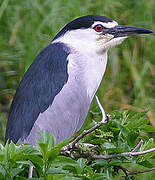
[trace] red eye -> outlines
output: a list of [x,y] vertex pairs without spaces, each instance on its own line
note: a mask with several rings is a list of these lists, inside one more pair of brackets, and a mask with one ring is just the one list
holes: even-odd
[[99,24],[94,27],[95,31],[100,32],[103,30],[103,26]]

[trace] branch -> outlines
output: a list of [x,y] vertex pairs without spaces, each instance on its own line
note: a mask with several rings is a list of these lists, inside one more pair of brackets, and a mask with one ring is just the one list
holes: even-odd
[[136,146],[131,152],[134,152],[138,150],[141,146],[143,142],[142,138],[140,141]]
[[[102,125],[108,122],[108,118],[109,119],[97,96],[95,96],[96,98],[97,103],[101,111],[102,115],[102,120],[97,124],[93,127],[88,130],[84,130],[82,134],[81,134],[77,137],[70,143],[62,148],[61,153],[62,155],[66,155],[66,154],[73,158],[77,158],[82,157],[88,158],[88,157],[92,159],[93,160],[97,159],[101,159],[110,160],[110,159],[124,156],[129,156],[129,157],[142,155],[153,152],[155,151],[155,148],[150,149],[140,152],[134,152],[137,151],[139,149],[143,142],[143,140],[140,141],[132,151],[128,152],[120,153],[121,154],[105,155],[97,155],[93,153],[83,152],[79,144],[76,143],[80,142],[78,141],[88,134],[92,132]],[[79,154],[74,154],[74,152],[72,152],[76,149],[79,149],[77,150],[81,153]]]
[[148,169],[141,171],[129,172],[126,174],[130,175],[134,175],[142,173],[150,172],[155,170],[155,168],[151,168],[149,169]]
[[155,168],[152,168],[140,171],[136,171],[130,172],[125,168],[121,166],[116,166],[114,167],[116,172],[117,172],[117,174],[119,169],[123,171],[126,176],[129,176],[138,174],[143,173],[150,172],[155,170]]
[[93,155],[92,159],[103,159],[108,160],[114,158],[125,156],[137,156],[147,154],[155,151],[155,148],[151,148],[153,149],[149,149],[141,152],[131,152],[133,151],[129,152],[126,152],[118,154],[110,155]]
[[[96,98],[97,103],[101,111],[102,115],[102,120],[97,124],[93,127],[87,130],[84,130],[83,133],[78,136],[71,142],[67,145],[63,147],[60,153],[60,154],[69,156],[72,158],[82,158],[80,157],[86,158],[91,161],[94,160],[98,159],[111,160],[111,159],[120,157],[125,156],[130,157],[134,156],[138,156],[150,153],[155,151],[155,148],[154,148],[139,152],[136,152],[141,146],[143,142],[143,140],[140,140],[140,141],[135,147],[132,151],[118,154],[108,155],[98,155],[93,151],[83,151],[81,147],[78,143],[83,137],[92,132],[98,128],[102,125],[108,122],[109,119],[97,96],[95,96]],[[141,173],[149,172],[155,170],[155,168],[153,168],[141,171],[129,172],[128,170],[121,166],[115,166],[117,172],[120,169],[124,172],[126,176],[133,175]],[[89,143],[82,143],[86,146],[92,148],[90,149],[98,147],[96,146],[98,145],[87,144]]]
[[102,125],[108,122],[109,119],[106,113],[99,100],[97,96],[95,96],[97,103],[101,111],[102,115],[102,120],[97,124],[93,127],[88,130],[85,130],[70,143],[62,148],[62,151],[67,151],[73,148],[79,141],[81,139],[88,134],[92,132],[98,128]]

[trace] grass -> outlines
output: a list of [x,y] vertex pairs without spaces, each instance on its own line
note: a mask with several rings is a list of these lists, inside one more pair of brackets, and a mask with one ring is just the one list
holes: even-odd
[[[4,133],[10,104],[16,89],[24,73],[41,49],[47,46],[47,45],[61,28],[67,23],[73,19],[82,15],[93,14],[105,15],[117,21],[121,24],[141,26],[146,28],[155,29],[154,23],[155,15],[153,8],[155,5],[155,0],[127,1],[122,0],[116,1],[100,0],[96,1],[90,0],[85,1],[81,0],[76,0],[72,1],[66,0],[61,1],[47,0],[27,0],[23,1],[13,0],[0,0],[0,138],[2,142],[4,139]],[[133,109],[137,111],[149,110],[148,114],[151,124],[155,125],[155,100],[154,96],[155,92],[155,83],[154,79],[155,71],[155,39],[153,35],[131,37],[119,46],[109,51],[109,60],[107,70],[101,85],[97,93],[101,101],[107,112],[118,109]],[[91,111],[96,107],[96,102],[92,102]],[[91,119],[91,113],[88,114],[88,123]]]

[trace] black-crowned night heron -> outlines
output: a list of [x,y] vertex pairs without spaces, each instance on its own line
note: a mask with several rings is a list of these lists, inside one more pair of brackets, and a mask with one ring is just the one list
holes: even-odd
[[131,35],[147,33],[153,33],[153,31],[144,28],[120,25],[115,21],[103,16],[93,15],[90,15],[81,17],[74,20],[65,26],[45,49],[41,51],[25,74],[17,90],[12,103],[7,124],[6,135],[5,141],[10,140],[14,142],[29,143],[35,146],[40,135],[40,130],[44,130],[53,134],[56,138],[57,143],[66,138],[70,138],[74,133],[80,129],[86,117],[92,100],[99,86],[106,69],[107,61],[107,53],[110,48],[120,43],[129,36]]

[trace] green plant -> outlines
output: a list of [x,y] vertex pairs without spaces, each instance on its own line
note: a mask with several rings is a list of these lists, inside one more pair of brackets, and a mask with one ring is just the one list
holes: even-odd
[[[147,179],[147,177],[155,177],[152,172],[141,175],[142,174],[135,175],[135,171],[146,170],[154,167],[155,163],[155,157],[154,152],[135,156],[136,155],[126,155],[114,156],[121,153],[128,152],[138,153],[135,151],[142,152],[155,147],[153,140],[147,136],[146,132],[155,132],[155,128],[149,125],[148,124],[148,120],[145,116],[146,112],[138,113],[127,111],[114,111],[111,115],[108,123],[101,126],[97,129],[80,140],[80,150],[75,148],[71,150],[72,155],[68,153],[68,157],[61,155],[62,147],[68,144],[70,140],[65,140],[56,145],[55,137],[51,134],[42,131],[41,136],[38,142],[38,147],[34,147],[30,145],[16,145],[11,142],[10,144],[0,145],[0,175],[1,179],[27,179],[29,166],[34,166],[33,175],[34,179],[75,179],[91,180],[108,179],[132,179],[134,174],[137,180],[138,178]],[[95,112],[95,117],[91,125],[92,128],[99,120],[100,114],[99,112]],[[94,144],[96,148],[89,147],[85,147],[84,143]],[[141,144],[134,149],[137,144],[141,141]],[[114,155],[111,159],[109,156]]]
[[[153,10],[155,4],[155,0],[143,0],[139,1],[135,0],[130,1],[118,0],[120,1],[110,0],[99,0],[95,1],[91,0],[74,0],[71,4],[70,0],[57,1],[49,0],[27,0],[23,1],[15,0],[0,0],[0,140],[4,141],[5,128],[10,104],[16,89],[24,73],[41,49],[47,46],[47,45],[61,28],[67,23],[73,19],[80,16],[90,14],[95,14],[104,15],[119,22],[120,24],[140,26],[154,30],[154,26],[155,14]],[[130,37],[121,45],[113,49],[109,53],[109,60],[107,69],[100,88],[97,93],[103,105],[107,112],[111,112],[113,110],[124,108],[129,108],[138,111],[149,110],[149,116],[150,121],[153,125],[155,124],[154,107],[154,79],[155,65],[154,61],[155,57],[155,46],[153,34],[148,36],[142,36]],[[95,110],[96,104],[94,101],[90,110]],[[87,119],[88,124],[91,120],[91,116],[90,112]]]

